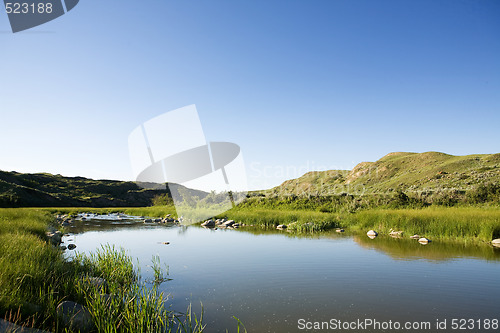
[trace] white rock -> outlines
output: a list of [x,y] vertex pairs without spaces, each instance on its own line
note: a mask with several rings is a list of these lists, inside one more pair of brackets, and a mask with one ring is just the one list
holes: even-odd
[[230,226],[231,226],[236,222],[233,220],[228,220],[230,221],[222,222],[224,223],[221,225],[227,226],[225,227]]
[[422,239],[421,237],[418,241],[419,243],[423,244],[427,244],[432,241],[424,237]]
[[213,227],[215,226],[215,222],[212,220],[208,220],[204,222],[201,225],[205,227]]

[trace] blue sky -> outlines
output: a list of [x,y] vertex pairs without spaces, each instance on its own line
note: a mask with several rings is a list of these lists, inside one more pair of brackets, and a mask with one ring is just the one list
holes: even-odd
[[49,23],[25,32],[11,34],[6,12],[0,12],[0,169],[24,172],[48,172],[62,175],[132,180],[126,138],[136,126],[167,111],[195,103],[208,141],[229,141],[241,145],[251,188],[266,188],[310,170],[325,169],[350,169],[359,162],[375,160],[392,151],[440,151],[457,155],[500,152],[500,2],[455,0],[411,1],[236,1],[82,0],[71,12]]

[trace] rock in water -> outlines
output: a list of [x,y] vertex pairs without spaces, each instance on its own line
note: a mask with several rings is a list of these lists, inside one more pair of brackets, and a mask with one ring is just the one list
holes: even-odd
[[389,234],[390,236],[395,237],[401,237],[403,235],[403,231],[391,231]]
[[427,244],[431,242],[432,241],[424,237],[422,238],[421,238],[417,241],[422,244]]
[[232,226],[235,222],[234,220],[230,220],[225,222],[221,225],[223,225],[227,227]]
[[40,330],[33,328],[29,328],[22,326],[20,326],[0,318],[0,332],[4,332],[33,333],[48,333],[50,332]]
[[56,310],[57,314],[62,320],[65,326],[70,327],[72,330],[83,333],[85,332],[89,332],[93,329],[92,317],[88,310],[84,306],[74,302],[70,301],[64,301],[58,305]]
[[211,220],[208,220],[206,221],[200,225],[207,227],[215,227],[216,223],[215,225],[215,221]]

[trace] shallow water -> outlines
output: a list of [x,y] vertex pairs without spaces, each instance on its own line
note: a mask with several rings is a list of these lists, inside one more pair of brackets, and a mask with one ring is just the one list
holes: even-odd
[[[436,332],[436,320],[447,321],[446,326],[451,333],[452,319],[500,319],[500,250],[487,246],[467,246],[433,243],[423,246],[412,240],[379,237],[373,240],[367,237],[332,232],[310,237],[293,236],[286,232],[264,231],[260,229],[212,230],[199,227],[157,226],[101,221],[97,227],[94,222],[86,222],[72,228],[72,235],[65,240],[72,239],[80,252],[94,251],[102,244],[108,243],[124,247],[132,257],[139,259],[144,279],[152,279],[152,271],[148,266],[153,255],[159,255],[162,263],[169,265],[169,281],[162,284],[160,289],[171,295],[169,301],[173,309],[183,312],[191,302],[196,312],[200,313],[200,301],[204,308],[204,322],[208,325],[206,332],[236,331],[236,321],[232,316],[239,318],[250,332],[310,332],[319,330],[300,329],[307,322],[328,322],[333,319],[345,322],[369,319],[377,320],[381,327],[366,326],[349,331],[386,332],[383,328],[384,322],[430,322],[431,330],[420,329],[416,331]],[[479,331],[477,322],[471,332]]]

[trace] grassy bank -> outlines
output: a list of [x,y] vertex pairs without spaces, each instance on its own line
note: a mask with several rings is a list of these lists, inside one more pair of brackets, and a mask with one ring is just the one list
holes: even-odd
[[222,214],[221,217],[225,217],[239,222],[261,226],[267,228],[273,228],[280,224],[288,225],[289,230],[297,232],[316,232],[338,227],[345,228],[354,231],[364,232],[373,229],[382,234],[388,234],[390,229],[403,231],[407,235],[419,234],[434,239],[465,242],[489,242],[493,239],[500,238],[500,209],[496,207],[433,207],[418,209],[378,209],[364,210],[353,213],[328,213],[315,211],[301,210],[242,208],[237,208]]
[[[217,217],[232,219],[238,222],[268,228],[274,228],[281,223],[287,225],[291,231],[304,233],[319,232],[339,227],[361,232],[373,229],[382,234],[388,234],[390,229],[401,230],[407,235],[419,234],[436,240],[438,239],[463,242],[489,242],[493,239],[500,238],[500,206],[473,206],[451,207],[435,206],[420,208],[382,208],[366,209],[353,212],[344,211],[335,213],[319,211],[315,209],[301,209],[297,207],[290,208],[285,205],[276,208],[260,207],[255,205],[249,206],[242,205],[220,215]],[[124,212],[128,214],[160,217],[169,214],[175,214],[175,209],[172,205],[161,207],[94,209],[87,210],[101,213],[116,212]],[[82,210],[76,208],[66,209],[53,208],[47,210],[52,213],[58,212],[65,213],[76,213]]]
[[[373,229],[382,234],[388,234],[390,229],[403,231],[407,235],[417,234],[431,238],[465,243],[470,242],[489,242],[493,239],[500,238],[500,207],[487,205],[481,206],[465,206],[451,207],[435,206],[416,208],[382,208],[364,209],[353,212],[346,211],[334,212],[322,211],[315,209],[300,208],[295,201],[291,206],[283,205],[273,208],[267,207],[268,201],[262,207],[255,204],[238,206],[218,216],[218,217],[232,219],[238,222],[268,228],[274,228],[280,224],[286,224],[290,231],[304,233],[319,232],[338,227],[361,232]],[[84,209],[89,211],[101,213],[116,212],[124,212],[128,214],[156,217],[161,217],[167,214],[175,214],[175,208],[171,206],[156,206],[140,208]],[[52,208],[47,210],[52,213],[76,213],[83,210],[76,208]]]
[[[188,310],[185,316],[180,319],[174,317],[172,312],[165,309],[165,295],[158,292],[155,285],[147,286],[141,279],[129,256],[122,250],[106,247],[91,255],[77,257],[72,261],[65,260],[60,250],[49,244],[45,238],[45,232],[52,219],[51,210],[23,209],[0,209],[0,317],[26,326],[40,328],[55,332],[71,332],[75,330],[57,315],[57,305],[64,301],[73,301],[86,306],[90,312],[93,332],[151,332],[162,331],[199,332],[204,331],[201,322]],[[108,282],[106,287],[94,286],[87,277],[103,278]]]
[[373,229],[380,233],[388,234],[390,229],[399,230],[404,231],[406,235],[418,234],[435,240],[439,239],[463,242],[489,242],[493,239],[500,238],[500,209],[492,207],[433,207],[422,209],[378,209],[361,211],[354,214],[346,214],[342,216],[342,226],[362,231]]

